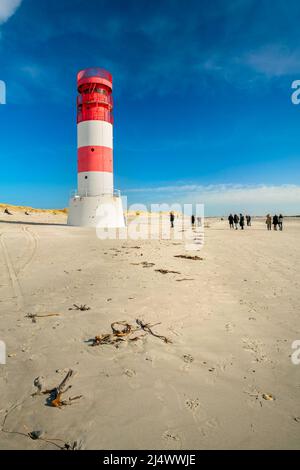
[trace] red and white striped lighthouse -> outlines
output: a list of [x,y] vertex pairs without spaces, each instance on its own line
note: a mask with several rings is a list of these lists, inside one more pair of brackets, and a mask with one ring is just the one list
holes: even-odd
[[77,78],[78,95],[77,100],[77,125],[78,147],[78,192],[80,196],[95,196],[103,194],[113,194],[113,119],[112,78],[111,74],[104,70],[99,68],[91,68],[79,72]]
[[[78,158],[78,191],[70,204],[69,225],[97,225],[95,220],[95,213],[103,201],[107,202],[111,197],[112,205],[120,207],[121,202],[116,200],[114,193],[113,176],[113,120],[112,75],[105,70],[97,67],[80,71],[77,76],[77,136]],[[123,226],[123,212],[121,220],[113,222],[114,217],[112,214],[112,226]]]

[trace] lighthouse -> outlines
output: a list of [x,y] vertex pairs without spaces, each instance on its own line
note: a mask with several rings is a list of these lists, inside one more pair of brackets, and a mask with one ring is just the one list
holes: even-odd
[[78,92],[77,101],[77,168],[78,172],[77,179],[78,190],[70,198],[68,221],[68,225],[110,228],[125,227],[120,191],[114,191],[113,172],[113,117],[112,76],[108,71],[100,68],[89,68],[79,72],[77,76],[77,88]]

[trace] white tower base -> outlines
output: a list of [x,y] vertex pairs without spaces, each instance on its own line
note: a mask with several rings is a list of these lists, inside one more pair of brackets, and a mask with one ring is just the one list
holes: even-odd
[[116,197],[112,195],[104,195],[100,196],[92,196],[84,197],[76,196],[70,199],[68,218],[68,225],[74,226],[108,228],[120,228],[125,227],[125,221],[124,217],[121,197]]

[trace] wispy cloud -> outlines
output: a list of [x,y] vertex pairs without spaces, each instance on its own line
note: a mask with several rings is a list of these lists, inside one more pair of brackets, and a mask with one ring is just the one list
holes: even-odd
[[269,45],[247,55],[245,59],[245,64],[256,71],[265,75],[270,78],[294,74],[298,74],[300,69],[300,49],[295,49],[291,50],[288,48],[281,45]]
[[249,212],[253,214],[262,215],[270,211],[280,211],[286,214],[296,214],[300,212],[300,185],[251,185],[221,184],[217,185],[177,184],[172,185],[142,188],[134,188],[123,192],[128,193],[130,199],[135,199],[139,198],[141,202],[145,201],[149,203],[177,202],[182,204],[187,203],[205,203],[206,211],[209,215],[220,215],[232,211],[240,212],[238,211]]
[[1,0],[0,3],[0,24],[7,22],[10,17],[14,14],[21,4],[23,0]]

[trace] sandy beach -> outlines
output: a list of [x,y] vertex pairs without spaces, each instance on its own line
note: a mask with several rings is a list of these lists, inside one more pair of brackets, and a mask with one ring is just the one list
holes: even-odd
[[[299,310],[300,218],[286,218],[283,232],[267,232],[263,218],[253,219],[252,228],[230,232],[227,220],[209,219],[205,231],[205,245],[198,253],[200,260],[181,259],[175,256],[187,253],[182,242],[167,240],[98,240],[94,229],[67,227],[65,213],[37,212],[27,216],[20,212],[11,216],[0,214],[0,291],[1,338],[7,345],[7,364],[0,366],[0,449],[54,449],[67,443],[83,449],[298,449],[300,444],[300,367],[291,363],[292,342],[300,337]],[[101,344],[92,348],[90,340],[98,335],[112,332],[111,324],[120,320],[136,326],[136,318],[154,326],[153,331],[168,338],[170,343],[148,333],[136,341],[121,341],[115,345]],[[81,397],[60,408],[49,406],[49,394],[37,393],[57,387],[70,368],[74,371],[69,383],[73,387],[64,393],[64,398]],[[27,433],[41,430],[43,439],[32,440]],[[76,310],[75,304],[88,306],[89,310]],[[155,269],[164,269],[176,272],[163,274]]]

